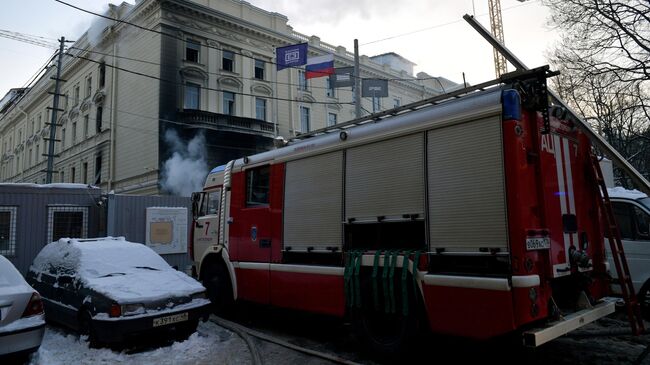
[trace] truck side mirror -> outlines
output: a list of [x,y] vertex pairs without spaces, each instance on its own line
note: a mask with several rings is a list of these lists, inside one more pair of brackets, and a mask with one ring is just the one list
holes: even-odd
[[199,214],[199,203],[201,198],[202,192],[193,192],[191,196],[192,208],[192,214],[193,220],[197,219],[197,218]]

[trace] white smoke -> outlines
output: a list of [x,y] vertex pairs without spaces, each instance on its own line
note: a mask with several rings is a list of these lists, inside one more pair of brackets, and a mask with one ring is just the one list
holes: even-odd
[[165,141],[169,146],[173,152],[172,156],[164,162],[162,174],[162,180],[161,185],[163,189],[174,195],[189,197],[192,192],[201,191],[208,173],[208,166],[204,157],[207,155],[204,134],[200,133],[196,135],[185,145],[175,130],[167,130],[165,134]]

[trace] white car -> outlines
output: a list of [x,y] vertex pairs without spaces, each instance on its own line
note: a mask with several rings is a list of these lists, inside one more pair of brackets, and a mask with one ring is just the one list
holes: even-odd
[[[650,319],[650,197],[643,193],[636,190],[627,190],[620,187],[607,189],[613,206],[614,212],[621,235],[624,251],[629,268],[633,284],[639,300],[644,318]],[[608,245],[606,245],[608,259],[611,271],[616,277],[614,264]],[[619,285],[613,285],[612,289],[616,293],[620,293]]]
[[9,260],[0,255],[0,356],[26,355],[37,350],[40,346],[44,334],[45,326],[43,307],[40,295],[29,285]]

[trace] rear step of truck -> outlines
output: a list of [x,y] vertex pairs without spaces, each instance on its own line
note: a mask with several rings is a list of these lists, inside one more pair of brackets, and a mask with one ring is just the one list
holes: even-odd
[[616,299],[607,297],[602,299],[594,305],[576,312],[564,316],[559,320],[549,323],[546,326],[527,331],[523,333],[523,342],[525,347],[537,347],[543,344],[606,316],[614,312]]
[[643,333],[645,329],[638,302],[625,256],[622,244],[620,232],[616,223],[615,217],[611,203],[597,156],[592,153],[591,158],[592,172],[598,184],[602,197],[599,201],[600,205],[605,217],[606,233],[609,240],[612,255],[616,268],[618,278],[618,282],[613,283],[620,285],[622,294],[625,304],[628,318],[631,326],[632,332],[636,335]]

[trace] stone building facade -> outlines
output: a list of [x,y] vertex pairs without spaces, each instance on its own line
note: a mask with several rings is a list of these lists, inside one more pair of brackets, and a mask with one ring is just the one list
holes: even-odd
[[[62,95],[57,124],[53,182],[85,183],[99,186],[105,191],[145,194],[165,193],[168,189],[163,182],[167,177],[166,163],[176,156],[181,160],[203,159],[202,164],[210,168],[225,161],[272,148],[273,137],[289,138],[299,133],[354,119],[353,94],[351,88],[332,89],[327,77],[305,80],[302,69],[275,70],[275,47],[308,41],[310,57],[333,53],[336,67],[353,66],[353,55],[343,47],[329,45],[316,36],[309,37],[293,30],[284,15],[266,11],[241,0],[141,0],[134,4],[109,5],[108,15],[155,31],[147,31],[122,22],[99,19],[67,51],[64,57]],[[44,74],[30,89],[8,101],[0,113],[0,182],[43,182],[45,178],[47,142],[52,101],[53,80],[57,68],[53,62]],[[392,52],[375,57],[361,56],[361,77],[389,79],[389,98],[362,98],[362,107],[365,113],[387,109],[439,94],[460,86],[450,81],[421,73],[413,77],[411,62]],[[199,154],[186,145],[201,134]]]

